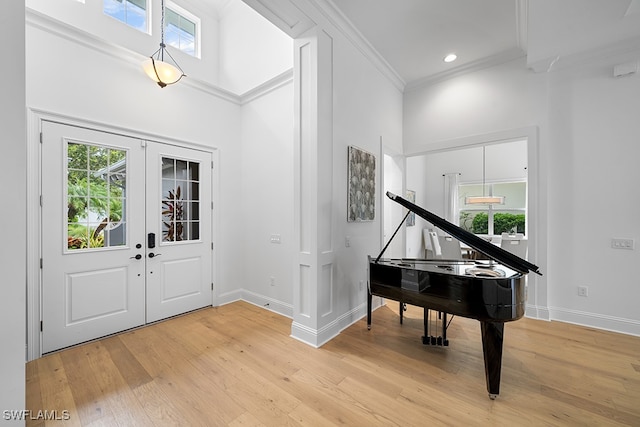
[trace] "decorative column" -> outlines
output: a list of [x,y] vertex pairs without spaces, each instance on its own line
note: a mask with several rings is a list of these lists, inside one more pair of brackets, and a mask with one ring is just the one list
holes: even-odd
[[333,74],[332,66],[333,46],[332,38],[316,26],[295,39],[294,49],[295,85],[295,106],[294,195],[295,217],[294,232],[296,261],[294,266],[293,287],[293,312],[292,337],[317,347],[331,337],[323,335],[333,315],[334,273],[334,251],[332,239],[333,195]]

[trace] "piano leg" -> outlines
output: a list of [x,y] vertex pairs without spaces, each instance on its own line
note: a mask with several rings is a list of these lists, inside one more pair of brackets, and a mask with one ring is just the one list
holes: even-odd
[[367,329],[370,330],[371,328],[371,322],[372,302],[372,295],[370,291],[368,291],[367,306]]
[[442,341],[441,339],[442,344],[440,345],[448,346],[449,344],[446,334],[447,330],[447,313],[442,312]]
[[502,353],[504,333],[504,322],[489,322],[481,321],[481,327],[484,357],[485,369],[487,388],[490,399],[494,400],[499,395],[501,374]]
[[399,308],[400,324],[402,325],[403,323],[403,319],[404,305],[402,301],[400,301],[399,304]]

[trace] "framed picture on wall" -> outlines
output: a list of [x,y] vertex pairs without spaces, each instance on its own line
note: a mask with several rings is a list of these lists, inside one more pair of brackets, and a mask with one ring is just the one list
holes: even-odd
[[[415,226],[415,212],[411,211],[408,216],[406,220],[406,226]],[[411,190],[407,190],[406,192],[406,196],[407,200],[413,203],[415,203],[416,194],[415,191]]]
[[361,221],[373,221],[375,217],[375,177],[376,159],[374,154],[368,152],[353,146],[348,146],[348,222]]

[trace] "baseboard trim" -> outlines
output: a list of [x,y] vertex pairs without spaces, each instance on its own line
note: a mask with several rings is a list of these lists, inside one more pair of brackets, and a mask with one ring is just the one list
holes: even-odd
[[[366,303],[362,303],[323,327],[319,329],[314,329],[300,323],[294,321],[292,324],[292,330],[291,337],[316,348],[320,347],[338,335],[344,330],[360,320],[367,315],[367,310]],[[372,303],[372,311],[373,311],[385,304],[385,299],[378,297],[374,297]]]
[[249,291],[243,290],[241,292],[242,298],[240,299],[252,304],[289,318],[293,318],[293,305]]
[[[543,307],[532,305],[526,305],[525,316],[529,318],[548,321],[559,321],[602,330],[636,336],[640,336],[640,322],[635,320],[557,307]],[[314,329],[295,321],[292,322],[291,337],[316,348],[320,347],[338,335],[343,330],[349,327],[361,319],[366,315],[366,304],[362,303],[319,329]],[[293,318],[293,305],[246,290],[236,290],[231,292],[219,295],[217,299],[218,305],[224,305],[238,301],[245,301],[289,318]],[[372,311],[385,304],[384,300],[380,298],[374,298]]]
[[361,319],[366,315],[366,305],[363,303],[356,307],[319,329],[314,329],[294,321],[292,327],[291,337],[316,348],[320,347],[338,335],[343,330],[350,326]]
[[551,320],[549,309],[545,307],[533,305],[527,305],[525,309],[525,316],[529,318],[544,320],[548,321]]
[[556,307],[549,307],[551,320],[564,322],[608,331],[636,336],[640,336],[640,322],[635,320],[598,314]]

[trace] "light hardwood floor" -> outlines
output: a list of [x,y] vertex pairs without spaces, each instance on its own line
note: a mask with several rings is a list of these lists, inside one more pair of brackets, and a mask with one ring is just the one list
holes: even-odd
[[506,324],[500,397],[493,401],[488,398],[485,384],[479,322],[455,317],[449,330],[450,345],[447,349],[422,346],[422,309],[410,306],[403,325],[399,325],[396,302],[374,312],[371,332],[363,319],[317,350],[290,337],[291,320],[241,301],[220,307],[204,309],[156,324],[54,353],[27,363],[27,406],[34,419],[40,410],[54,411],[59,416],[68,410],[68,421],[28,420],[27,426],[57,425],[74,426],[333,426],[424,426],[428,425],[483,426],[562,426],[617,425],[640,426],[640,338],[561,323],[524,319]]

